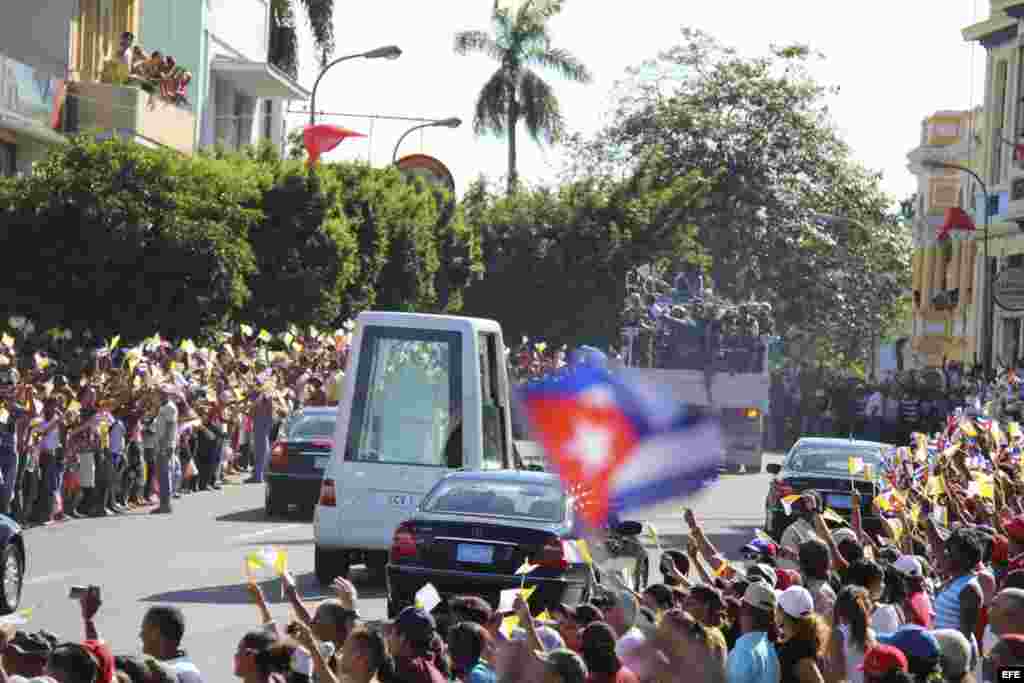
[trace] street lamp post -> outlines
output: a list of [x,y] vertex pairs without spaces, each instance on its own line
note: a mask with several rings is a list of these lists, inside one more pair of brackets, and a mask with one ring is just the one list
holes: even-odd
[[420,129],[431,127],[441,127],[456,128],[460,127],[462,123],[461,119],[454,117],[446,119],[431,121],[417,125],[409,129],[402,134],[395,145],[393,153],[392,164],[395,164],[397,160],[397,155],[401,144],[408,135]]
[[984,212],[983,261],[984,259],[983,275],[984,295],[983,300],[985,308],[984,313],[984,325],[983,330],[984,346],[982,358],[986,382],[992,370],[992,350],[994,331],[994,297],[991,268],[989,260],[989,231],[990,225],[989,194],[985,182],[972,170],[964,166],[945,162],[927,160],[921,163],[923,167],[934,169],[950,169],[969,174],[981,186],[985,200],[983,208]]
[[397,46],[391,45],[364,52],[344,56],[336,59],[325,66],[318,75],[313,87],[310,100],[310,126],[315,125],[316,107],[316,97],[317,89],[323,76],[334,66],[339,63],[349,60],[360,58],[373,59],[387,59],[391,60],[396,59],[401,56],[402,52]]

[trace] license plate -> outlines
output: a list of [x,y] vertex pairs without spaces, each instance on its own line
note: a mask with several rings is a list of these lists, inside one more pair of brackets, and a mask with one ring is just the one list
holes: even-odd
[[315,469],[321,470],[325,469],[330,459],[330,456],[314,456],[314,465]]
[[828,502],[832,507],[848,509],[852,509],[852,497],[848,494],[830,494],[828,497]]
[[461,562],[481,564],[491,564],[493,560],[494,547],[487,545],[463,544],[459,543],[457,547],[457,561]]
[[381,503],[387,506],[394,506],[406,508],[414,508],[416,505],[416,501],[414,496],[406,494],[381,494]]

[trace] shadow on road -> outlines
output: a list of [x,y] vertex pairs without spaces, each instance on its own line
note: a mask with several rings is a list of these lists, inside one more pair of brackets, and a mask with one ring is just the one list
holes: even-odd
[[274,523],[293,523],[297,521],[312,521],[312,515],[304,515],[297,512],[276,516],[268,517],[263,507],[253,508],[253,509],[238,511],[218,516],[214,519],[219,522],[251,522]]
[[310,546],[314,544],[314,539],[309,538],[307,539],[295,539],[283,540],[265,539],[245,541],[237,544],[238,546],[247,547],[263,547],[294,546]]
[[[190,604],[221,604],[228,605],[253,604],[253,599],[246,582],[234,584],[172,590],[141,598],[140,602],[153,603]],[[311,572],[295,576],[298,591],[304,601],[317,602],[334,596],[330,588],[321,586]],[[356,570],[351,574],[361,599],[379,599],[385,597],[385,588],[380,581],[371,582],[367,573]],[[263,591],[268,604],[282,604],[286,602],[282,595],[280,579],[269,579],[257,583]]]

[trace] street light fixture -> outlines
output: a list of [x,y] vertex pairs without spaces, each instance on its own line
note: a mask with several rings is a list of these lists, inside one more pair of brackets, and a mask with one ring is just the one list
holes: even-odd
[[430,127],[445,127],[454,129],[460,127],[462,123],[461,119],[455,117],[451,117],[445,119],[427,122],[415,126],[404,132],[398,140],[394,148],[392,162],[393,164],[397,162],[397,155],[401,144],[409,134],[418,130]]
[[338,58],[326,65],[319,73],[312,89],[310,101],[310,126],[315,125],[316,107],[316,93],[321,80],[328,70],[337,64],[346,61],[359,58],[374,59],[383,59],[394,60],[401,56],[402,50],[398,47],[394,45],[389,45],[365,52],[348,55]]
[[982,358],[986,381],[988,381],[992,368],[992,348],[994,329],[994,311],[992,275],[989,257],[989,239],[990,217],[989,203],[990,199],[986,183],[973,170],[961,165],[933,160],[925,160],[920,163],[925,168],[936,170],[941,169],[947,169],[956,170],[970,175],[981,186],[985,200],[983,209],[984,217],[983,257],[984,261],[983,274],[984,295],[983,300],[985,308],[984,313],[984,325],[983,334],[984,346]]

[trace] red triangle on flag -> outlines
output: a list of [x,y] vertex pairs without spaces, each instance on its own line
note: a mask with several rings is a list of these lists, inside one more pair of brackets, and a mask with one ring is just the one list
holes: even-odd
[[303,139],[309,157],[307,163],[311,166],[317,163],[321,155],[332,150],[348,137],[365,137],[365,135],[342,127],[329,124],[319,124],[306,127],[303,132]]

